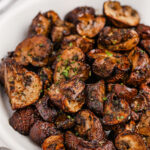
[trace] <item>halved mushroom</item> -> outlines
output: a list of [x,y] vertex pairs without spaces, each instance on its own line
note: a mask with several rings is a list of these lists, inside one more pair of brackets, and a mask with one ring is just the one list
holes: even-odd
[[66,21],[70,22],[74,24],[77,23],[79,17],[86,15],[93,15],[94,16],[95,15],[95,11],[94,8],[85,6],[83,7],[78,7],[67,13],[65,17],[65,21]]
[[122,6],[121,7],[120,2],[114,1],[107,1],[104,3],[103,10],[104,8],[104,13],[109,19],[110,17],[110,19],[115,26],[120,27],[128,27],[137,26],[139,24],[140,20],[140,18],[138,12],[131,7],[129,6]]
[[33,20],[29,29],[28,37],[29,35],[30,37],[36,35],[41,35],[48,36],[49,32],[50,34],[51,23],[43,14],[39,13],[37,15]]
[[73,79],[71,80],[70,80],[63,82],[59,84],[53,84],[48,90],[48,94],[52,103],[61,109],[66,112],[74,113],[80,110],[83,105],[85,101],[85,96],[84,92],[85,84],[81,81],[78,79]]
[[57,115],[57,111],[54,107],[50,106],[50,103],[49,96],[47,95],[43,97],[36,103],[36,107],[40,115],[43,119],[44,120],[50,122],[54,121],[54,119],[55,119]]
[[109,50],[114,51],[127,51],[133,49],[139,42],[139,37],[136,31],[132,29],[128,29],[122,28],[120,29],[107,26],[108,27],[106,27],[100,32],[98,40],[98,48],[102,48],[103,47]]
[[74,135],[72,132],[68,131],[67,131],[65,135],[65,139],[66,147],[70,150],[82,150],[80,149],[85,150],[115,150],[115,148],[112,142],[105,139],[104,139],[101,141],[100,141],[97,143],[93,141],[89,142],[90,141],[86,141],[83,139]]
[[27,135],[29,134],[30,129],[35,122],[39,119],[38,115],[35,113],[35,109],[31,107],[26,107],[28,108],[25,108],[18,110],[15,112],[13,114],[9,120],[9,124],[17,131],[22,134]]
[[63,49],[67,49],[75,47],[78,47],[85,53],[92,49],[93,49],[94,45],[94,43],[95,43],[93,39],[90,39],[84,36],[83,37],[76,34],[75,35],[71,35],[64,37],[64,39],[62,41],[61,48]]
[[147,150],[147,148],[141,136],[135,133],[133,133],[129,131],[124,131],[126,132],[121,133],[116,137],[115,142],[115,146],[116,146],[118,150]]
[[105,97],[106,97],[105,92],[105,84],[104,80],[100,80],[99,82],[92,84],[88,84],[86,90],[87,97],[86,99],[86,103],[89,109],[95,112],[96,114],[101,115],[102,115],[103,111],[103,105]]
[[55,26],[53,26],[51,33],[51,38],[54,43],[58,43],[61,42],[61,41],[65,35],[66,36],[67,36],[74,32],[75,28],[74,24],[67,22],[65,22],[61,20],[59,20],[59,22],[58,20],[56,24],[55,22]]
[[139,36],[143,39],[150,39],[150,26],[145,25],[143,24],[139,24],[137,27],[136,31],[138,32]]
[[121,81],[125,79],[128,75],[128,73],[130,69],[130,63],[127,57],[117,53],[112,52],[107,50],[101,49],[94,49],[89,52],[88,55],[90,58],[94,58],[95,60],[92,67],[94,73],[102,78],[108,78],[108,80],[106,81],[113,83],[111,82]]
[[64,142],[64,138],[62,134],[58,135],[53,135],[45,139],[44,143],[42,145],[42,150],[65,150]]
[[142,40],[140,43],[144,50],[146,50],[149,55],[150,53],[150,39],[145,39],[147,40]]
[[97,117],[90,111],[86,109],[87,110],[81,110],[81,111],[77,113],[76,118],[76,124],[75,129],[78,134],[83,137],[88,137],[86,138],[90,141],[94,140],[95,141],[101,141],[103,138],[104,140],[105,134],[103,130],[102,125],[98,117]]
[[108,92],[110,92],[115,93],[118,97],[119,98],[124,99],[129,102],[136,96],[138,92],[136,88],[130,88],[123,84],[108,84]]
[[147,99],[148,105],[149,107],[150,105],[150,78],[147,78],[145,82],[141,84],[140,88],[142,91],[142,92]]
[[136,127],[136,132],[142,135],[146,136],[150,136],[150,110],[148,110],[144,113],[143,113],[141,118],[140,121]]
[[136,48],[132,50],[129,54],[128,58],[130,59],[132,66],[132,71],[130,75],[128,80],[127,81],[128,84],[131,85],[135,86],[139,85],[149,76],[150,64],[149,57],[146,52],[139,48]]
[[73,127],[75,123],[75,121],[74,117],[71,116],[64,113],[62,113],[59,115],[58,116],[55,121],[56,127],[59,129],[69,129]]
[[135,132],[136,124],[132,119],[128,124],[125,125],[125,130],[128,131]]
[[148,101],[146,97],[143,92],[145,91],[139,91],[141,92],[130,101],[130,105],[133,111],[138,112],[145,110],[148,108]]
[[38,35],[30,38],[28,38],[21,42],[16,48],[14,52],[14,56],[12,57],[16,60],[15,61],[22,65],[26,65],[31,64],[34,66],[40,67],[44,66],[48,64],[48,60],[51,53],[52,53],[53,47],[51,41],[47,38],[44,36]]
[[57,60],[58,61],[55,67],[54,76],[54,83],[62,82],[63,81],[73,78],[79,78],[84,81],[87,79],[88,79],[89,75],[90,69],[89,65],[84,63],[83,61],[85,57],[85,56],[81,49],[74,47],[76,48],[68,49],[64,50],[60,56]]
[[85,62],[75,61],[71,61],[63,60],[65,61],[61,61],[56,64],[54,75],[54,82],[56,83],[71,79],[72,78],[79,78],[83,81],[87,80],[89,76],[90,71],[90,67],[89,65],[84,63]]
[[12,62],[8,62],[5,64],[4,75],[5,87],[7,92],[10,99],[10,104],[11,102],[12,109],[17,109],[25,107],[30,105],[36,102],[38,99],[40,95],[40,92],[42,88],[42,83],[38,75],[33,72],[29,71],[21,66],[20,66],[16,64],[11,61]]
[[58,24],[56,23],[61,20],[59,16],[55,11],[51,10],[50,10],[45,13],[44,14],[45,17],[51,22],[52,22],[52,25]]
[[65,60],[80,61],[84,61],[85,59],[85,55],[81,49],[77,47],[74,47],[70,49],[66,49],[61,52],[61,56],[60,54],[57,60],[58,61]]
[[81,36],[85,36],[91,38],[95,37],[103,28],[105,24],[105,18],[103,16],[99,16],[95,17],[92,15],[85,15],[83,16],[82,16],[78,18],[78,22],[76,26],[76,29],[79,35],[80,34]]
[[48,82],[52,82],[52,71],[50,67],[42,67],[39,72],[39,75],[40,79],[44,82],[42,83]]
[[31,139],[37,144],[40,145],[43,143],[46,138],[52,135],[55,135],[60,134],[60,131],[58,131],[53,123],[43,122],[45,121],[40,121],[38,120],[32,127],[30,130],[30,134],[29,134]]
[[104,110],[103,123],[107,125],[113,125],[121,123],[127,121],[129,116],[130,116],[130,112],[131,112],[129,104],[124,99],[120,99],[114,94],[110,94],[107,98],[104,106]]

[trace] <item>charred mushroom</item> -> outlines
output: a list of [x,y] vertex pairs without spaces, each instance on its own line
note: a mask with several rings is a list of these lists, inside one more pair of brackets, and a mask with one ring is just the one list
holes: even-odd
[[131,7],[129,6],[121,6],[119,2],[115,1],[106,1],[104,4],[103,10],[104,8],[104,13],[112,22],[115,26],[120,27],[128,27],[137,26],[139,24],[140,20],[140,18],[138,12]]
[[49,96],[52,103],[61,109],[66,112],[74,113],[80,110],[83,105],[85,101],[85,96],[84,92],[85,84],[81,81],[78,80],[80,79],[73,79],[71,80],[70,80],[63,82],[59,84],[54,84],[49,88],[48,93]]
[[50,40],[44,36],[38,35],[40,36],[34,36],[30,38],[28,38],[23,41],[16,47],[13,58],[15,59],[15,61],[22,65],[25,65],[32,64],[33,66],[42,67],[48,64],[48,60],[50,55],[52,52],[53,48],[52,44]]
[[80,34],[81,36],[85,36],[91,38],[95,37],[103,28],[105,24],[105,18],[103,16],[99,16],[95,17],[92,15],[85,15],[83,16],[78,18],[79,23],[77,23],[76,28],[76,29],[79,35]]
[[16,63],[10,62],[8,64],[8,61],[5,65],[4,74],[5,80],[5,87],[8,95],[10,99],[10,104],[11,102],[12,109],[17,109],[25,107],[30,105],[36,102],[38,99],[40,95],[40,93],[42,89],[42,83],[38,75],[33,72],[29,71],[21,66],[17,65]]
[[132,29],[128,29],[122,28],[121,29],[110,27],[106,26],[108,27],[106,27],[100,32],[98,40],[98,48],[102,48],[102,47],[112,51],[127,51],[133,49],[139,42],[139,37],[136,31]]

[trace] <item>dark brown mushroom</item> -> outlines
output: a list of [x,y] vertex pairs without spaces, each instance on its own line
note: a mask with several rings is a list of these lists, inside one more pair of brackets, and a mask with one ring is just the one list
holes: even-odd
[[85,96],[84,92],[85,84],[81,81],[78,79],[73,79],[71,80],[70,80],[63,82],[59,84],[53,84],[48,90],[48,94],[52,103],[61,109],[66,112],[74,113],[80,110],[83,105],[85,101]]
[[98,117],[95,116],[91,111],[87,110],[81,110],[76,116],[76,124],[75,129],[78,134],[83,137],[88,137],[86,138],[90,141],[94,140],[95,141],[101,141],[103,138],[104,140],[105,134],[103,130],[102,125]]
[[33,125],[39,118],[37,114],[36,113],[35,109],[31,107],[26,107],[28,108],[25,108],[18,110],[15,112],[13,114],[9,120],[9,124],[17,131],[22,134],[27,135],[29,134],[30,129]]
[[79,17],[86,15],[93,15],[94,16],[95,15],[95,11],[94,8],[85,6],[83,7],[78,7],[74,9],[67,13],[65,17],[65,21],[67,21],[75,24],[76,23],[77,23]]
[[126,79],[128,75],[128,73],[130,69],[130,63],[128,58],[127,57],[117,53],[112,52],[107,50],[101,49],[94,49],[89,52],[88,55],[90,58],[94,58],[95,60],[92,66],[93,71],[94,73],[102,78],[106,78],[108,79],[107,82],[111,82],[112,83],[118,81],[122,81]]
[[146,50],[149,55],[150,53],[150,39],[145,39],[147,40],[142,40],[140,43],[143,49]]
[[130,52],[128,57],[131,62],[132,66],[132,70],[130,71],[132,71],[130,75],[128,80],[127,81],[128,84],[136,87],[137,86],[139,85],[146,80],[146,79],[149,75],[150,66],[149,57],[146,52],[139,48],[136,48],[134,49]]
[[42,150],[65,150],[64,142],[64,138],[62,134],[58,135],[53,135],[45,139],[42,145]]
[[136,31],[132,29],[120,28],[115,28],[107,26],[108,27],[106,27],[100,32],[98,40],[98,48],[102,48],[102,47],[112,51],[127,51],[133,49],[139,42],[139,37]]
[[115,148],[112,142],[105,139],[101,141],[98,142],[100,143],[86,141],[83,139],[74,135],[72,132],[68,131],[67,131],[65,135],[65,141],[67,149],[72,150],[115,150]]
[[105,99],[106,95],[105,94],[105,84],[104,80],[100,80],[99,82],[92,84],[88,84],[86,90],[87,97],[86,99],[86,103],[89,109],[95,112],[96,114],[101,115],[102,115],[103,111],[104,100],[102,99]]
[[12,109],[16,109],[23,108],[30,105],[34,103],[39,99],[40,93],[42,89],[42,83],[38,75],[35,73],[31,71],[29,71],[21,66],[20,66],[12,61],[5,63],[4,74],[4,76],[5,88],[9,97],[12,108]]
[[103,10],[104,8],[104,13],[112,22],[115,26],[120,27],[128,27],[137,26],[139,24],[140,20],[140,18],[138,12],[131,7],[129,6],[122,6],[121,7],[120,2],[114,1],[107,1],[104,3]]
[[64,113],[60,113],[62,114],[59,114],[55,121],[56,127],[59,129],[65,129],[63,130],[68,129],[69,129],[73,127],[75,125],[75,121],[74,117],[71,116]]
[[35,104],[38,111],[40,115],[43,119],[44,120],[49,122],[53,122],[57,115],[57,110],[52,106],[50,106],[50,103],[49,96],[47,95],[43,97]]
[[150,138],[150,110],[148,110],[144,113],[143,113],[141,118],[140,121],[136,127],[136,131],[137,133],[145,136],[149,136]]
[[93,49],[95,41],[92,39],[90,39],[84,36],[80,36],[76,34],[75,35],[71,35],[64,37],[63,41],[62,39],[61,48],[64,49],[68,49],[70,48],[77,47],[79,48],[85,53],[92,49]]
[[136,29],[136,30],[141,38],[144,39],[150,39],[150,26],[148,26],[143,24],[139,24]]
[[37,15],[33,20],[30,26],[28,36],[30,37],[36,35],[41,35],[48,36],[49,32],[50,34],[51,22],[42,14],[41,13],[37,14]]
[[113,125],[117,124],[122,123],[128,120],[129,115],[130,117],[130,111],[131,113],[130,107],[128,103],[128,102],[123,99],[119,99],[115,94],[110,94],[107,98],[104,106],[104,110],[103,123],[107,125]]
[[128,87],[122,83],[120,84],[108,84],[108,92],[112,92],[116,94],[118,97],[119,98],[125,99],[125,100],[129,102],[136,96],[138,92],[136,88],[130,88]]
[[26,65],[32,64],[33,66],[42,67],[48,64],[49,57],[53,50],[53,46],[50,40],[44,36],[38,35],[30,38],[28,38],[21,42],[16,48],[14,52],[14,56],[13,57],[17,63],[27,66]]
[[95,17],[92,15],[86,15],[79,17],[78,20],[79,23],[77,23],[76,28],[76,29],[79,35],[80,34],[81,36],[85,36],[91,38],[95,37],[103,28],[105,24],[105,18],[103,16],[99,16]]
[[61,133],[58,131],[53,123],[50,123],[42,121],[37,121],[32,127],[30,130],[30,135],[29,133],[31,140],[32,138],[32,141],[39,145],[41,145],[47,137],[51,136],[52,135],[56,135]]
[[118,150],[128,150],[126,149],[133,150],[147,150],[147,148],[144,142],[145,141],[143,141],[141,136],[135,133],[133,133],[129,131],[124,131],[126,132],[121,133],[116,137],[115,142],[115,146],[116,146]]

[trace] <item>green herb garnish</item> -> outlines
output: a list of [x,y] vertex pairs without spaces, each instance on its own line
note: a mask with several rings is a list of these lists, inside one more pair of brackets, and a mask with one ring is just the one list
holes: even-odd
[[108,55],[106,56],[112,57],[114,55],[112,53],[106,50],[105,53]]

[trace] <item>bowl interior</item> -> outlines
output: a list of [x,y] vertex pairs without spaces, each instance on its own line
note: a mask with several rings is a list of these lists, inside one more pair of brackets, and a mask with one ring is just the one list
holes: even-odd
[[[91,6],[95,8],[97,13],[102,13],[103,3],[106,0],[42,0],[44,1],[38,0],[27,0],[25,1],[24,1],[16,7],[12,8],[6,13],[4,15],[1,19],[0,24],[0,32],[1,30],[0,39],[0,59],[6,55],[8,51],[13,51],[18,43],[22,41],[26,36],[28,29],[29,26],[32,20],[39,11],[43,12],[51,9],[56,11],[60,16],[62,19],[66,13],[70,10],[78,6]],[[29,138],[22,135],[18,133],[9,126],[8,120],[12,113],[11,106],[10,108],[9,100],[2,87],[0,87],[0,123],[1,121],[0,130],[0,137],[8,147],[12,150],[40,150],[40,147],[39,147],[32,142]],[[121,1],[121,3],[132,6],[139,11],[141,18],[141,22],[150,25],[150,9],[149,11],[150,1],[148,0],[141,0],[143,1],[135,0],[127,0],[125,1]]]

